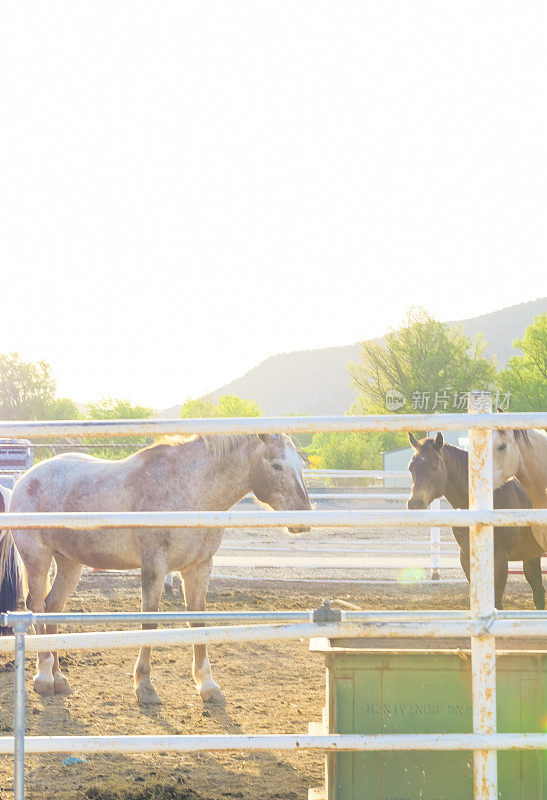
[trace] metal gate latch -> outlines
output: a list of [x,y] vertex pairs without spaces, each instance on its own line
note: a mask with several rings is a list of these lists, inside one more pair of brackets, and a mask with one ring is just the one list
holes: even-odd
[[341,610],[332,608],[331,600],[325,598],[321,606],[313,612],[313,620],[315,623],[324,624],[332,622],[341,622]]

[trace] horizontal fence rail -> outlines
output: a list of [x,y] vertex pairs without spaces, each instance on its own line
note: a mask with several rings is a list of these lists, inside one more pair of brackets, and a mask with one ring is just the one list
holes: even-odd
[[88,437],[141,435],[266,433],[361,432],[389,431],[401,432],[413,432],[423,430],[447,430],[478,429],[482,430],[547,428],[547,413],[543,412],[521,413],[448,414],[417,414],[362,416],[273,417],[233,418],[110,420],[27,422],[1,422],[0,427],[0,437],[5,438],[52,438],[66,436],[83,436]]
[[370,493],[346,492],[309,492],[309,496],[310,500],[319,501],[336,501],[345,500],[359,501],[366,500],[367,502],[374,501],[384,501],[388,500],[395,501],[406,501],[408,498],[408,493],[390,493],[386,492]]
[[[422,612],[355,612],[334,610],[339,621],[313,622],[314,612],[282,612],[281,617],[287,624],[238,625],[203,628],[178,628],[46,634],[30,636],[26,643],[26,652],[38,652],[54,650],[83,650],[101,647],[115,649],[122,649],[147,645],[154,646],[235,643],[258,641],[292,641],[317,637],[336,638],[420,638],[424,636],[434,638],[465,638],[489,635],[532,638],[546,634],[547,612],[537,612],[531,619],[527,612],[497,612],[487,617],[475,617],[469,612],[426,611]],[[77,615],[47,614],[10,614],[3,615],[6,625],[25,626],[42,622],[56,623],[74,622]],[[200,613],[181,612],[182,621],[215,619],[215,611],[206,616]],[[0,652],[14,652],[16,637],[0,637]],[[218,616],[220,621],[247,619],[245,614],[225,612]],[[279,611],[270,616],[264,611],[261,617],[251,615],[247,621],[270,621],[279,617]],[[97,624],[95,615],[80,614],[79,624]],[[114,613],[101,616],[101,623],[116,622],[118,615]],[[122,615],[122,621],[138,621],[140,615]],[[150,621],[155,617],[147,612],[143,620]],[[171,621],[175,621],[176,614],[171,614]]]
[[367,478],[380,480],[386,478],[401,478],[407,480],[410,484],[410,476],[407,470],[375,470],[353,469],[303,469],[303,476],[310,478],[330,478],[334,479],[345,478]]
[[506,509],[484,510],[451,509],[447,510],[395,510],[377,511],[345,510],[321,511],[225,511],[221,512],[205,511],[172,512],[36,513],[6,513],[2,515],[2,527],[13,529],[42,529],[81,530],[127,528],[219,528],[230,527],[239,528],[320,526],[333,527],[402,527],[435,526],[443,527],[547,525],[547,509]]
[[[205,750],[210,752],[287,750],[328,751],[366,751],[370,752],[395,751],[437,751],[470,750],[487,748],[497,750],[534,750],[547,749],[547,734],[522,733],[514,734],[381,734],[369,735],[349,734],[311,735],[307,734],[251,735],[210,735],[102,736],[25,736],[25,749],[30,753],[114,752],[121,753],[168,752],[197,752]],[[14,754],[13,737],[0,737],[0,754]]]

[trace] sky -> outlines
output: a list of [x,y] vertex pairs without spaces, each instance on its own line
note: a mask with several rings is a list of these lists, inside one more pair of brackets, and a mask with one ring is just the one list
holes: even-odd
[[49,361],[61,395],[83,403],[117,396],[160,409],[216,389],[275,353],[352,343],[398,327],[410,306],[422,306],[440,320],[466,318],[547,295],[547,49],[547,8],[544,2],[341,1],[215,2],[96,0],[92,2],[4,2],[0,9],[0,352]]

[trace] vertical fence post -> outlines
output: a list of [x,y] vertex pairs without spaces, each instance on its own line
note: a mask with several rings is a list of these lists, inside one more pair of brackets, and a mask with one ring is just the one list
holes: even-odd
[[[440,527],[436,526],[430,528],[430,553],[431,575],[431,580],[436,581],[440,579],[440,547],[441,543],[440,534]],[[431,502],[430,507],[433,510],[440,510],[440,498],[436,498]]]
[[[495,637],[491,635],[472,636],[473,733],[496,733],[496,668]],[[470,606],[473,616],[488,617],[495,612],[494,579],[494,556],[493,527],[479,525],[470,528]],[[469,432],[469,508],[474,510],[493,509],[492,463],[492,431],[471,428]],[[474,770],[475,800],[497,800],[497,752],[493,750],[476,750],[474,754]],[[491,394],[484,392],[471,392],[469,398],[469,412],[478,414],[492,412]]]
[[25,800],[25,756],[24,752],[25,742],[25,646],[26,624],[18,620],[14,627],[15,644],[14,657],[14,671],[15,675],[14,688],[14,800]]

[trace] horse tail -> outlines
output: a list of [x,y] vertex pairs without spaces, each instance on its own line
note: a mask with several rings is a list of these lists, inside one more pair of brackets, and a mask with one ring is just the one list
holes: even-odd
[[[5,530],[0,533],[0,614],[17,610],[22,587],[26,587],[26,575],[18,554],[12,534],[10,530]],[[12,632],[10,628],[0,627],[0,635],[5,635]]]

